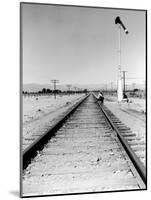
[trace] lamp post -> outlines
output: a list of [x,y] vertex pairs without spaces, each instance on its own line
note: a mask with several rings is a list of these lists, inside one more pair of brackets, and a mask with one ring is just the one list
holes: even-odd
[[119,50],[118,48],[119,58],[118,73],[118,83],[117,90],[118,102],[121,102],[123,98],[122,83],[121,67],[121,27],[123,28],[125,33],[128,34],[128,32],[124,25],[119,16],[117,18],[116,16],[115,23],[116,24],[118,24],[119,34]]

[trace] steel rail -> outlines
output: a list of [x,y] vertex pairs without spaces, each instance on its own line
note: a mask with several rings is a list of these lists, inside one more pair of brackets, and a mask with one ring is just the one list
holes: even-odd
[[[130,158],[136,169],[140,175],[145,185],[147,184],[147,182],[146,171],[147,171],[143,164],[142,164],[140,160],[130,146],[123,136],[121,134],[117,127],[116,127],[108,115],[103,108],[103,105],[97,101],[97,102],[99,105],[107,120],[114,131],[116,132],[119,139],[127,153]],[[97,99],[94,93],[93,95],[95,99]]]
[[33,158],[37,155],[38,151],[42,150],[45,144],[50,140],[52,136],[54,136],[57,131],[70,116],[87,98],[90,94],[87,95],[79,101],[72,107],[71,108],[68,112],[64,114],[64,116],[60,119],[52,126],[50,130],[45,133],[45,134],[41,136],[36,140],[28,147],[25,149],[22,155],[22,162],[23,170],[26,169],[26,168]]

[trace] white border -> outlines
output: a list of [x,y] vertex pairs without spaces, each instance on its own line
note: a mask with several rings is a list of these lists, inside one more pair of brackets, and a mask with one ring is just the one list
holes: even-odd
[[[0,122],[1,126],[0,133],[0,197],[2,199],[10,200],[18,198],[17,194],[19,191],[19,1],[15,0],[5,0],[1,1],[0,8],[0,65],[0,89],[1,93],[0,102]],[[145,9],[149,10],[148,15],[148,38],[151,33],[149,25],[151,16],[150,15],[150,11],[151,7],[150,0],[144,0],[140,1],[136,0],[108,0],[104,1],[92,0],[51,0],[29,1],[27,2],[51,3],[64,4],[77,5],[92,6],[109,7],[126,8],[141,9]],[[150,177],[151,165],[149,157],[150,155],[149,151],[151,150],[150,139],[150,134],[148,130],[148,138],[149,142],[148,147],[148,180],[148,191],[127,192],[103,193],[97,194],[64,196],[52,197],[44,197],[41,199],[75,199],[77,200],[82,198],[83,200],[88,199],[99,199],[106,200],[110,199],[114,200],[120,199],[124,200],[131,199],[138,199],[136,200],[148,199],[151,192]],[[148,77],[150,73],[149,67],[150,65],[149,55],[148,58]],[[149,79],[148,84],[148,91],[150,91],[150,85],[151,81]],[[149,119],[150,107],[148,101],[148,117]],[[148,128],[149,126],[149,120],[148,118]],[[150,41],[149,37],[148,39],[149,43]],[[151,94],[148,92],[148,96]],[[149,47],[148,50],[149,53]]]

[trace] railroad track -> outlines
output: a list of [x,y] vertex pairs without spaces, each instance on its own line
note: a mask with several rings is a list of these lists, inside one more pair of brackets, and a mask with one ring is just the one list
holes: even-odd
[[[50,130],[45,136],[34,143],[27,151],[23,153],[23,164],[24,172],[23,170],[22,196],[48,195],[74,193],[83,193],[119,190],[133,190],[146,189],[146,170],[140,159],[135,153],[123,136],[119,137],[120,131],[114,126],[113,122],[118,124],[118,120],[112,116],[108,109],[97,103],[94,95],[88,95],[85,99],[78,104],[61,122]],[[121,125],[120,127],[126,136],[129,132],[125,133]],[[125,137],[133,137],[131,135]]]

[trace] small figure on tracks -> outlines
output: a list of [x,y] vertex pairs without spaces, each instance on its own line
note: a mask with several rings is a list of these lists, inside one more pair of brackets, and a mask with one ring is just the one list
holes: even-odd
[[104,99],[104,97],[102,92],[100,91],[98,95],[97,100],[101,102],[103,105]]
[[123,99],[127,102],[129,102],[129,100],[125,92],[123,95]]

